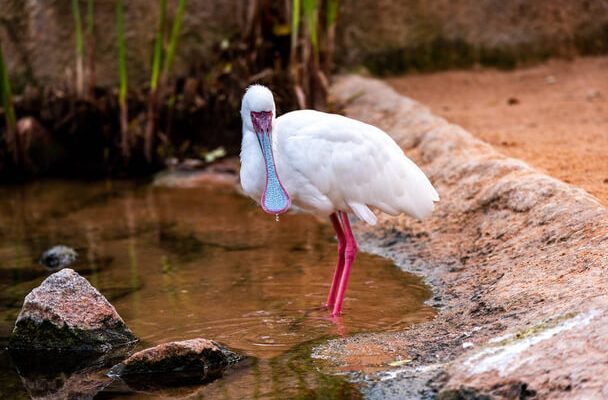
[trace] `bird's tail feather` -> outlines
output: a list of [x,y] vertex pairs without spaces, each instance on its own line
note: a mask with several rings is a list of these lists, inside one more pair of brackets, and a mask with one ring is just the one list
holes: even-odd
[[348,203],[351,209],[358,218],[362,220],[371,225],[375,225],[377,222],[377,218],[375,214],[364,204],[353,202]]

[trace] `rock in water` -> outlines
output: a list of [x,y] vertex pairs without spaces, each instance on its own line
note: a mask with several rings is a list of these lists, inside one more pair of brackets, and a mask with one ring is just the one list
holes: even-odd
[[173,385],[178,384],[180,379],[196,376],[201,380],[212,380],[224,369],[244,359],[244,356],[238,354],[211,340],[199,338],[182,341],[165,343],[136,353],[121,363],[112,368],[109,374],[113,376],[119,376],[128,383],[134,379],[140,384],[144,384],[146,380],[146,375],[152,375],[155,383],[160,386],[164,383]]
[[9,347],[13,349],[35,349],[94,351],[105,351],[111,348],[131,343],[137,340],[113,307],[87,280],[71,269],[64,269],[51,275],[27,295],[9,342]]
[[78,256],[77,252],[73,249],[69,247],[62,245],[58,245],[49,249],[43,253],[39,260],[39,263],[53,270],[61,269],[69,266],[75,262]]

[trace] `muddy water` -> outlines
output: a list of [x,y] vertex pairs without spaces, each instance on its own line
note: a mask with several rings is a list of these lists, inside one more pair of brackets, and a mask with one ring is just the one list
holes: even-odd
[[39,377],[19,377],[7,353],[0,355],[0,398],[25,398],[48,391],[48,395],[64,390],[98,392],[98,398],[195,395],[199,398],[275,398],[329,396],[333,398],[357,397],[357,390],[338,376],[322,374],[308,356],[313,343],[328,337],[367,331],[390,331],[432,318],[433,310],[422,303],[430,294],[418,279],[402,272],[383,259],[365,254],[359,256],[352,272],[343,317],[333,322],[326,311],[318,308],[325,300],[334,268],[336,245],[331,227],[305,215],[283,215],[279,222],[230,189],[164,189],[124,182],[82,183],[46,182],[19,187],[0,188],[0,336],[5,344],[24,296],[47,276],[49,272],[35,262],[42,251],[56,243],[75,247],[81,256],[74,267],[108,298],[145,346],[173,340],[201,337],[212,338],[253,357],[247,365],[206,386],[138,392],[120,383],[110,381],[97,371],[52,377],[52,384]]

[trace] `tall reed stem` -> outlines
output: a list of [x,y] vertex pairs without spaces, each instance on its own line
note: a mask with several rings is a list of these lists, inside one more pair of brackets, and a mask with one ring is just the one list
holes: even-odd
[[87,38],[86,40],[87,54],[87,64],[86,62],[88,85],[88,95],[91,99],[94,95],[94,90],[96,82],[95,75],[94,48],[94,0],[87,0],[86,34]]
[[302,109],[306,108],[306,95],[300,83],[300,70],[297,58],[298,42],[300,27],[300,18],[302,9],[300,0],[292,0],[291,19],[291,40],[290,55],[289,68],[294,87],[294,91],[296,95],[298,106]]
[[164,82],[160,81],[164,84],[170,75],[175,57],[178,42],[182,24],[185,11],[186,0],[179,0],[178,9],[175,17],[173,23],[170,38],[167,47],[166,56],[164,60],[163,66]]
[[324,71],[327,76],[329,76],[333,69],[333,64],[335,49],[335,43],[336,25],[338,14],[339,0],[327,0],[326,9],[326,52],[324,62]]
[[128,127],[127,78],[126,59],[126,50],[124,32],[124,5],[123,0],[117,0],[116,5],[116,17],[118,57],[119,81],[120,81],[119,94],[120,123],[121,137],[121,147],[123,158],[127,161],[130,157],[130,141]]
[[82,28],[81,18],[80,13],[79,4],[78,0],[72,0],[71,4],[75,25],[75,35],[76,39],[75,44],[76,68],[76,92],[77,96],[82,97],[84,89],[83,64],[83,58],[84,52]]
[[169,95],[168,108],[166,122],[165,135],[170,138],[171,132],[172,122],[175,103],[175,85],[171,84],[170,80],[178,42],[185,11],[186,0],[180,0],[178,4],[178,8],[174,19],[169,40],[166,51],[166,57],[164,58],[163,69],[160,84],[161,88],[161,92],[167,90]]
[[318,67],[319,63],[319,48],[317,23],[318,7],[317,0],[303,0],[303,10],[310,42],[312,47],[313,53],[313,61]]
[[150,89],[148,105],[147,120],[145,134],[144,152],[148,162],[153,162],[153,151],[155,139],[155,131],[157,124],[158,114],[158,103],[159,95],[158,86],[162,61],[162,55],[163,43],[165,35],[166,15],[166,0],[160,0],[159,6],[160,10],[159,20],[154,49],[152,72],[150,84]]
[[16,118],[12,98],[12,91],[7,68],[5,63],[1,43],[0,46],[0,90],[2,105],[4,111],[6,124],[6,141],[8,150],[12,154],[14,163],[18,165],[20,161],[20,154],[17,133]]

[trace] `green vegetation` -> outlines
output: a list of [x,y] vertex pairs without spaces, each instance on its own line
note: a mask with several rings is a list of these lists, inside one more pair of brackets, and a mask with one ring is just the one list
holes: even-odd
[[166,12],[167,0],[159,0],[159,19],[158,26],[155,38],[155,42],[154,46],[152,70],[150,84],[151,91],[157,90],[159,80],[162,58],[163,43],[165,34],[166,18]]
[[318,5],[317,0],[303,0],[303,7],[304,17],[306,24],[308,35],[308,40],[309,40],[313,50],[314,59],[318,64],[319,52],[319,47],[318,40],[317,27]]
[[167,47],[166,56],[164,60],[163,69],[164,80],[168,79],[171,73],[175,56],[180,33],[185,9],[186,0],[179,0],[178,8],[173,24],[169,41]]
[[563,322],[570,320],[579,314],[575,312],[569,312],[562,315],[550,318],[537,324],[527,329],[519,331],[514,335],[507,338],[491,345],[494,347],[501,347],[514,344],[520,341],[537,335],[551,328],[553,328]]
[[[167,17],[167,0],[159,0],[159,18],[154,47],[152,69],[145,135],[144,152],[148,162],[153,162],[156,156],[154,149],[158,125],[159,101],[162,100],[172,69],[175,56],[186,4],[186,0],[180,0],[173,23],[169,40],[166,47],[164,47],[166,33]],[[173,97],[169,102],[169,107],[172,108],[174,104]]]
[[86,27],[86,33],[87,61],[86,68],[87,66],[88,88],[88,93],[89,97],[93,97],[94,93],[95,83],[95,75],[94,52],[94,0],[87,0]]
[[80,98],[83,94],[84,86],[84,73],[83,66],[84,46],[81,19],[78,0],[72,0],[71,3],[75,26],[75,39],[76,71],[76,81],[75,85],[77,94]]
[[572,48],[566,49],[563,44],[557,42],[529,43],[521,43],[516,46],[506,46],[488,47],[475,45],[463,39],[449,39],[429,32],[430,39],[420,44],[383,50],[368,54],[363,61],[363,65],[374,75],[382,76],[395,75],[410,72],[430,72],[451,69],[471,68],[476,65],[488,66],[506,70],[510,70],[522,65],[532,65],[546,60],[554,54],[565,56],[570,54],[593,55],[608,53],[608,25],[600,29],[581,29],[573,39]]
[[291,28],[291,42],[290,57],[291,63],[295,63],[296,50],[297,48],[300,26],[301,5],[300,0],[292,0]]
[[326,56],[324,68],[326,74],[331,74],[333,67],[333,58],[335,51],[335,40],[337,17],[338,16],[339,0],[327,0],[326,13],[326,28],[327,36],[326,43],[327,47],[326,52]]
[[16,118],[13,104],[11,84],[4,58],[1,43],[0,46],[0,88],[2,104],[6,123],[6,136],[5,140],[9,150],[12,153],[15,164],[19,164],[19,150],[17,134]]
[[117,0],[116,5],[116,21],[117,37],[118,59],[119,81],[120,82],[119,93],[120,122],[121,138],[121,149],[123,157],[127,161],[130,157],[130,141],[128,128],[127,80],[126,55],[124,31],[124,5],[123,0]]
[[[333,62],[335,35],[335,28],[338,15],[339,0],[292,0],[291,7],[291,28],[290,73],[293,86],[300,108],[311,106],[322,109],[325,107],[327,92],[329,84],[327,77],[333,68]],[[300,32],[300,22],[303,18],[306,30]],[[325,24],[319,24],[319,17],[325,15]],[[302,51],[298,52],[300,46]]]
[[145,133],[144,151],[146,159],[149,163],[153,161],[153,152],[158,115],[158,102],[159,94],[158,86],[161,70],[163,43],[165,35],[166,17],[166,10],[167,0],[159,0],[159,18],[154,47],[152,66],[152,70],[150,82],[150,91],[148,99],[148,108]]

